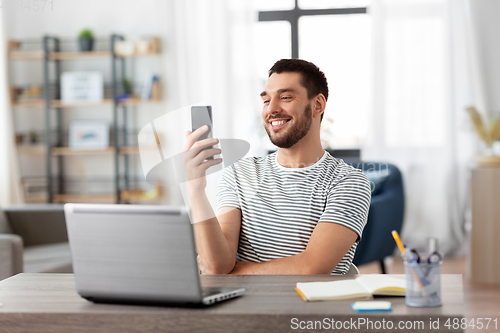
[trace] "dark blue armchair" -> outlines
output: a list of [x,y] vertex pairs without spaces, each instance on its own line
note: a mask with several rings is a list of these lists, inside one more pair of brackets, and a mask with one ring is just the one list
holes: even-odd
[[353,263],[358,266],[379,260],[382,273],[386,273],[384,262],[384,258],[392,254],[396,246],[395,242],[391,234],[392,229],[400,232],[403,224],[404,206],[404,196],[402,175],[398,168],[394,165],[382,162],[362,162],[350,164],[353,166],[364,171],[372,182],[372,197],[368,216],[368,220],[363,232],[362,238],[357,248],[354,258]]

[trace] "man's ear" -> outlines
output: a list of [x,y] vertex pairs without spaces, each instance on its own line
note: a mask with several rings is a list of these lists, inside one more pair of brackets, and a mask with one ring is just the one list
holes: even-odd
[[314,97],[312,110],[313,112],[313,117],[322,116],[320,115],[324,113],[326,106],[326,100],[325,96],[321,93]]

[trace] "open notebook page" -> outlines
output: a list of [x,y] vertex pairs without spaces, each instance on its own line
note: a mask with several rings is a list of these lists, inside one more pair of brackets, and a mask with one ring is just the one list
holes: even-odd
[[356,278],[356,281],[369,291],[372,295],[398,295],[405,296],[406,283],[405,279],[400,279],[381,274],[370,274],[372,275],[367,275]]
[[306,298],[306,299],[311,301],[318,300],[329,300],[360,299],[368,299],[371,297],[371,293],[355,280],[344,280],[342,281],[314,282],[315,283],[297,283],[297,287]]

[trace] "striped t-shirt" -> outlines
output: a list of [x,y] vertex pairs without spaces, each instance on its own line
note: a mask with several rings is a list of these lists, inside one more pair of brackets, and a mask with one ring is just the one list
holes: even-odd
[[240,261],[262,262],[299,254],[305,250],[311,235],[318,222],[338,223],[356,232],[359,237],[332,272],[332,274],[345,274],[349,269],[353,259],[356,247],[361,237],[367,218],[371,195],[370,184],[363,172],[333,157],[326,151],[319,161],[310,166],[301,168],[286,168],[277,163],[277,152],[263,157],[251,157],[239,160],[223,171],[217,190],[217,209],[224,207],[240,208],[242,215],[239,243],[237,255]]

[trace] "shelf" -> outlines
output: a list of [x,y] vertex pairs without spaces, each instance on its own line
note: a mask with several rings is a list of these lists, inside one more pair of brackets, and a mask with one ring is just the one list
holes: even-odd
[[51,101],[51,107],[54,108],[62,108],[83,107],[104,106],[108,106],[112,105],[112,99],[104,99],[100,101],[84,101],[66,102],[59,100],[55,100]]
[[[107,155],[115,153],[115,147],[109,147],[105,149],[101,150],[88,150],[74,149],[67,147],[52,147],[52,155],[59,156],[66,156],[89,155]],[[135,146],[126,146],[120,148],[121,154],[139,154],[139,147]]]
[[[85,52],[49,52],[49,60],[66,60],[87,59],[112,58],[112,54],[111,51],[89,51]],[[17,61],[18,60],[44,60],[44,55],[43,51],[18,51],[16,52],[11,52],[9,55],[9,60]],[[118,58],[133,58],[151,56],[161,54],[159,53],[140,53],[142,54],[122,55],[117,55]]]
[[23,144],[17,146],[17,150],[18,154],[25,155],[42,155],[46,154],[46,146],[43,144]]
[[[96,102],[92,101],[64,102],[60,100],[51,100],[51,108],[60,108],[83,107],[106,106],[112,105],[112,99],[106,99]],[[22,101],[18,101],[13,103],[13,107],[38,107],[40,108],[45,106],[45,101],[41,99],[40,100]]]
[[[51,101],[51,108],[69,108],[86,107],[109,106],[113,104],[113,99],[104,99],[101,101],[95,102],[91,101],[65,102],[59,100],[55,100]],[[118,104],[121,106],[127,106],[147,104],[152,104],[161,102],[161,100],[144,100],[140,98],[134,97],[129,99],[121,101]],[[42,100],[33,100],[29,101],[24,101],[14,102],[13,105],[15,107],[44,107],[46,101]]]
[[50,52],[49,55],[49,59],[52,60],[63,60],[84,59],[107,58],[111,58],[111,51],[89,51],[85,52]]
[[[111,51],[89,51],[87,52],[53,52],[49,53],[49,60],[67,60],[84,59],[107,58],[113,57]],[[142,54],[122,55],[116,55],[120,58],[127,58],[147,56],[156,55],[160,53],[140,53]]]
[[88,155],[107,155],[112,154],[114,153],[114,149],[113,147],[109,147],[105,149],[99,150],[92,150],[74,149],[67,147],[53,147],[52,150],[52,155],[57,156],[67,156]]
[[153,99],[147,100],[136,97],[131,97],[131,98],[121,101],[118,104],[122,106],[136,105],[149,104],[153,104],[161,102],[161,100],[159,99]]
[[42,100],[30,100],[28,101],[19,101],[13,102],[13,106],[16,107],[43,107],[44,105],[44,101]]
[[25,195],[25,199],[24,197],[25,203],[47,203],[47,194],[34,194],[30,195]]
[[155,186],[155,188],[153,191],[153,195],[150,197],[148,197],[148,194],[141,189],[139,188],[135,188],[137,189],[132,188],[125,190],[121,191],[121,199],[126,201],[133,202],[154,201],[158,200],[161,196],[161,190],[160,186]]
[[63,203],[72,202],[79,203],[77,202],[88,203],[114,203],[116,200],[116,196],[113,194],[53,194],[53,203]]
[[140,153],[139,148],[138,146],[122,146],[120,149],[121,154],[138,154]]
[[21,60],[42,60],[44,59],[44,55],[43,51],[18,51],[16,52],[11,52],[9,55],[9,60],[14,60],[12,61]]
[[[54,203],[80,202],[81,203],[112,203],[116,202],[116,198],[115,194],[105,194],[55,194],[53,198]],[[140,188],[132,188],[121,191],[121,199],[130,202],[148,202],[160,200],[161,194],[161,190],[159,186],[156,186],[152,194],[152,195],[145,192]],[[46,203],[48,198],[46,193],[36,194],[26,195],[25,198],[26,203]]]
[[[53,199],[54,203],[65,203],[70,202],[79,203],[77,202],[86,203],[112,203],[116,202],[116,198],[115,194],[54,194]],[[141,201],[155,201],[159,199],[160,193],[159,188],[157,188],[156,196],[149,198],[144,195],[144,191],[141,189],[130,189],[121,191],[121,196],[122,200],[138,202]]]
[[161,53],[157,52],[150,52],[146,53],[137,53],[129,55],[123,55],[117,54],[117,57],[122,58],[132,58],[145,57],[158,55]]
[[[116,148],[111,147],[101,150],[92,150],[74,149],[67,147],[52,147],[52,155],[57,156],[68,156],[91,155],[107,155],[114,154]],[[42,144],[35,144],[31,145],[27,144],[19,145],[17,147],[18,154],[25,155],[46,155],[46,146]],[[123,146],[119,148],[121,154],[139,154],[139,146]]]

